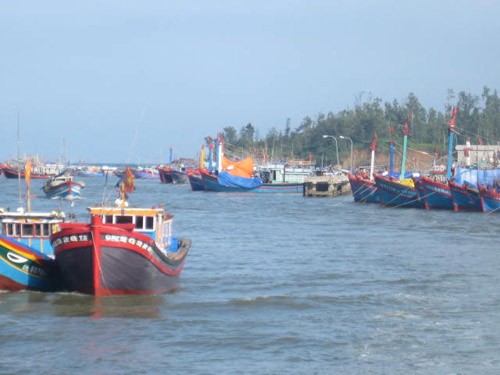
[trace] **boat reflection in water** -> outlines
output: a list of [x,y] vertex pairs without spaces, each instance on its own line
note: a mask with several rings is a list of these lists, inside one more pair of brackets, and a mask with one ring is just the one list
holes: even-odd
[[68,317],[80,317],[107,318],[111,317],[116,318],[143,318],[148,319],[161,317],[160,311],[160,307],[165,301],[165,295],[160,294],[150,295],[133,295],[111,296],[102,297],[76,293],[58,293],[52,303],[55,309],[55,314],[59,316]]

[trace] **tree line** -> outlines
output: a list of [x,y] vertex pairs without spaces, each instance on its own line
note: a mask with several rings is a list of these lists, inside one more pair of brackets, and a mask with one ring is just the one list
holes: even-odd
[[[465,144],[468,138],[472,144],[498,144],[500,137],[500,101],[497,90],[492,90],[485,86],[480,96],[462,91],[457,94],[449,89],[443,111],[433,108],[425,109],[415,94],[410,93],[403,103],[397,101],[385,102],[380,98],[370,98],[364,101],[358,100],[352,109],[346,109],[336,113],[320,114],[314,119],[307,115],[298,126],[293,129],[289,118],[282,130],[271,128],[265,137],[259,137],[257,129],[250,123],[238,130],[232,126],[224,127],[222,135],[224,139],[226,152],[235,157],[253,156],[257,159],[285,160],[294,159],[313,159],[317,165],[327,162],[333,162],[332,139],[322,135],[330,135],[336,138],[338,151],[343,160],[347,160],[352,146],[356,151],[366,150],[368,155],[373,136],[377,134],[377,153],[387,152],[391,137],[398,144],[402,137],[400,129],[409,119],[410,131],[410,141],[413,148],[432,153],[438,152],[442,155],[447,154],[448,134],[448,123],[453,107],[457,107],[456,126],[456,144]],[[394,133],[388,131],[392,126]]]

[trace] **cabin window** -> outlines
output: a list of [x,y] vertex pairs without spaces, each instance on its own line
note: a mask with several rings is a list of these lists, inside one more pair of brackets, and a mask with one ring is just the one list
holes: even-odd
[[15,236],[20,236],[21,234],[21,225],[20,223],[16,223],[15,225],[14,223],[13,234]]
[[44,236],[43,235],[42,230],[42,225],[38,224],[39,225],[34,225],[35,232],[35,236],[38,237]]
[[115,216],[116,223],[119,224],[133,223],[133,216]]
[[43,223],[41,227],[42,229],[42,236],[44,236],[45,237],[50,235],[51,234],[50,229],[50,225],[48,223],[44,223],[44,225]]
[[33,230],[33,225],[31,224],[24,224],[22,227],[22,236],[27,237],[31,237],[34,235]]
[[146,223],[145,229],[153,230],[154,228],[154,217],[148,216],[144,218],[146,219],[146,221],[145,225]]
[[136,228],[140,230],[142,230],[144,227],[144,217],[142,216],[137,216],[136,219]]
[[105,215],[103,218],[103,222],[106,223],[113,223],[113,216],[111,215]]

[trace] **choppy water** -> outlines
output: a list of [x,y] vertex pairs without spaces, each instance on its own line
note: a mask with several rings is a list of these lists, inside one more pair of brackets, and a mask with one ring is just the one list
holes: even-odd
[[[500,215],[384,208],[353,203],[351,197],[329,198],[307,198],[297,195],[234,194],[194,192],[188,186],[166,185],[157,181],[137,180],[131,203],[153,205],[163,202],[176,215],[175,234],[192,238],[193,245],[183,272],[179,290],[167,295],[144,297],[114,297],[98,300],[78,294],[0,293],[0,374],[158,374],[163,373],[188,374],[500,374]],[[65,201],[63,207],[85,220],[85,207],[103,199],[104,178],[86,178],[85,199],[70,207]],[[0,207],[15,208],[18,204],[18,182],[1,177]],[[31,201],[34,210],[55,208],[59,203],[39,197]],[[33,192],[41,195],[41,182],[33,181]],[[109,181],[109,194],[115,181]]]

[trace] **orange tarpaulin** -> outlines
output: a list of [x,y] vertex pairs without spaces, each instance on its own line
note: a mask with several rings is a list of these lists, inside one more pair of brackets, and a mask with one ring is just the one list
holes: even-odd
[[223,156],[222,161],[222,170],[227,172],[234,176],[246,177],[251,178],[254,173],[254,163],[253,158],[249,157],[238,161],[233,161],[230,159]]

